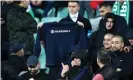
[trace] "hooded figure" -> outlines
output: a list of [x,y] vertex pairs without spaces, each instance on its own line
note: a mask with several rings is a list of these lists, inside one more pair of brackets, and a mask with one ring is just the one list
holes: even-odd
[[[91,70],[87,65],[87,57],[88,51],[83,49],[79,49],[81,50],[77,50],[73,52],[72,51],[71,57],[72,61],[71,62],[71,68],[70,66],[68,72],[63,73],[65,74],[65,75],[63,79],[63,80],[67,78],[69,79],[67,80],[92,80],[92,75],[93,77]],[[63,64],[63,66],[62,64],[63,68],[62,73],[65,68],[66,70],[66,67],[64,66],[67,66]],[[62,75],[61,76],[62,78]]]

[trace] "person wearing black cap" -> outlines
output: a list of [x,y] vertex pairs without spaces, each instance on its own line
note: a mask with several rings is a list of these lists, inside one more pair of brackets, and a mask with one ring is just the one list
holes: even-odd
[[19,80],[56,80],[51,78],[53,77],[51,77],[47,74],[40,70],[40,65],[39,61],[37,57],[33,55],[29,56],[29,58],[27,60],[27,62],[28,72],[24,74],[22,74],[19,78]]
[[61,80],[66,80],[67,77],[68,79],[69,80],[92,80],[92,74],[90,69],[89,71],[89,68],[87,66],[87,59],[86,61],[87,57],[86,59],[87,55],[87,50],[79,49],[81,50],[77,50],[72,53],[71,57],[72,59],[70,68],[67,64],[63,64],[62,62],[62,69],[61,76]]
[[16,44],[12,44],[10,47],[10,49],[11,55],[10,53],[9,60],[4,62],[3,62],[2,66],[3,74],[2,72],[3,76],[3,80],[12,80],[12,79],[17,77],[18,74],[22,71],[28,70],[27,69],[26,62],[24,56],[24,45],[23,45],[19,43],[14,43]]
[[[133,28],[128,31],[128,33],[127,33],[127,38],[130,44],[132,46],[130,47],[130,51],[133,57]],[[131,77],[130,78],[131,80],[133,80],[133,76],[132,76],[133,75],[133,69],[131,74]],[[133,62],[133,58],[132,58],[132,62]],[[133,64],[133,63],[132,63]]]

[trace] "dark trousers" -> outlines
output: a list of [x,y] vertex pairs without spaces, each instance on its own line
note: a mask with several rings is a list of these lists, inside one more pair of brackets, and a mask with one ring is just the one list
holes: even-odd
[[59,67],[55,66],[51,66],[53,67],[48,67],[50,68],[49,75],[51,75],[53,78],[54,79],[56,80],[60,77],[61,67],[57,66]]

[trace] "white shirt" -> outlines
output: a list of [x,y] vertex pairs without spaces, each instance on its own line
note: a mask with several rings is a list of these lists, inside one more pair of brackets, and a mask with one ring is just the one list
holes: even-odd
[[72,21],[76,22],[78,17],[79,12],[75,13],[77,14],[73,14],[69,13],[70,17],[72,20]]

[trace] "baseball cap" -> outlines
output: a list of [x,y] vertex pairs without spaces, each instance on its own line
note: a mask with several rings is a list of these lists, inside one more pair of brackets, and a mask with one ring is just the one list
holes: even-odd
[[13,43],[15,44],[11,44],[10,47],[10,51],[14,53],[18,52],[20,50],[25,48],[25,45],[20,43]]
[[27,64],[28,68],[30,66],[36,66],[37,65],[39,61],[37,57],[34,55],[33,55],[29,56],[29,58],[27,60]]

